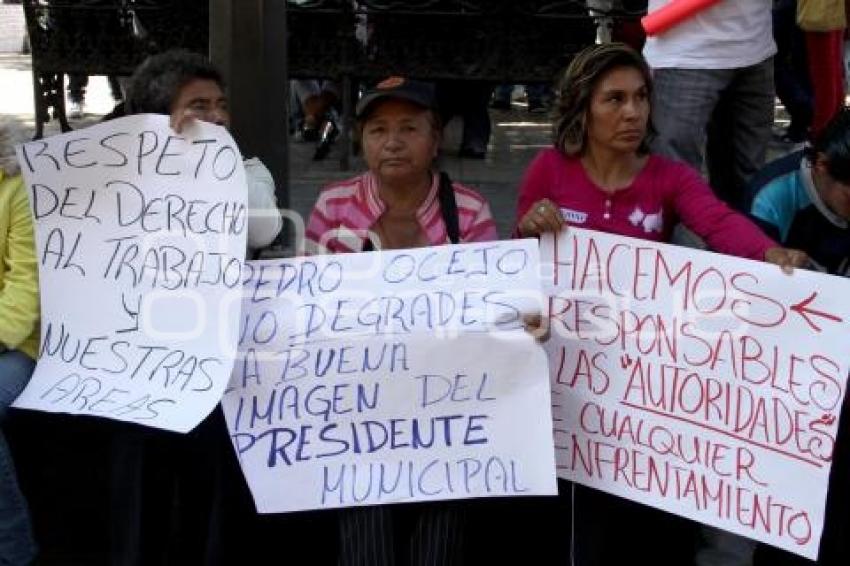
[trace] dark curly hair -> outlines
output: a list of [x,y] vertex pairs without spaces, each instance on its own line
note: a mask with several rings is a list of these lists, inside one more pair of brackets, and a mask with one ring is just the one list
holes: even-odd
[[830,177],[844,184],[850,184],[850,109],[844,107],[835,115],[815,138],[811,146],[806,147],[805,155],[813,165],[819,154],[823,156],[826,162],[826,170]]
[[135,71],[129,81],[127,98],[125,108],[127,114],[153,113],[160,114],[169,114],[179,92],[190,81],[198,79],[215,81],[224,92],[225,84],[222,74],[204,55],[182,49],[175,49],[154,55],[146,59]]
[[[584,152],[587,140],[587,118],[593,93],[601,78],[614,69],[623,67],[636,69],[642,76],[646,86],[647,94],[651,100],[653,85],[650,69],[643,56],[625,44],[616,42],[589,46],[574,56],[559,82],[553,128],[554,146],[568,156],[580,155]],[[649,145],[656,134],[652,121],[651,104],[647,130],[647,134],[637,150],[642,154],[649,153]]]

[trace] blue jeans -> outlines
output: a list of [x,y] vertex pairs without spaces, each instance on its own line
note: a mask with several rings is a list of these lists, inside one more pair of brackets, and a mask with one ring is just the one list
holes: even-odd
[[19,488],[10,451],[2,431],[2,423],[5,419],[9,406],[21,392],[29,380],[35,365],[33,360],[21,352],[11,350],[0,353],[0,566],[15,566],[29,564],[35,556],[36,548],[32,534],[27,504]]

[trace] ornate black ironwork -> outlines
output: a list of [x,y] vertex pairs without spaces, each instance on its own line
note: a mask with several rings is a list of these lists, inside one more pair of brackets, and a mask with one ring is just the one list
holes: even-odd
[[338,77],[349,73],[356,64],[357,52],[360,48],[355,35],[357,22],[352,3],[348,0],[287,0],[287,63],[290,76],[303,78]]
[[[574,53],[595,40],[596,22],[583,0],[277,0],[286,3],[288,39],[288,67],[290,76],[308,78],[329,77],[349,81],[355,78],[376,78],[395,73],[426,79],[471,79],[505,83],[550,81]],[[23,0],[31,40],[37,119],[37,137],[52,108],[64,130],[67,126],[62,98],[63,73],[127,75],[150,53],[178,46],[205,52],[208,48],[208,0]],[[615,18],[634,18],[637,14],[619,9],[606,14]],[[634,4],[641,0],[624,0],[623,4]]]
[[36,138],[42,137],[44,123],[49,121],[51,114],[59,120],[63,132],[70,129],[65,116],[63,85],[65,74],[84,74],[127,75],[150,54],[174,47],[182,47],[206,53],[208,48],[208,9],[206,1],[190,0],[24,0],[24,9],[31,45],[36,107]]
[[[641,13],[632,7],[647,0],[619,0],[619,9],[591,12],[585,0],[285,0],[287,12],[288,73],[293,78],[335,78],[342,87],[344,124],[350,124],[353,105],[351,85],[358,79],[375,79],[396,74],[428,80],[459,79],[511,84],[553,81],[575,53],[596,41],[598,17],[635,20]],[[346,145],[348,128],[343,126],[342,143]],[[342,167],[348,164],[348,152],[343,152]]]
[[[393,73],[428,79],[454,78],[516,83],[551,80],[575,52],[596,40],[596,19],[582,0],[287,0],[289,43],[289,72],[292,77],[350,77],[375,78]],[[634,19],[640,14],[621,9],[608,11],[605,15],[617,19]],[[355,37],[365,35],[368,29],[368,39]]]

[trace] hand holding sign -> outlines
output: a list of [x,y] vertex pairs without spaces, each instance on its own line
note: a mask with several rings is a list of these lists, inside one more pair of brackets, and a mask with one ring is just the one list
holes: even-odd
[[518,223],[517,228],[521,236],[526,237],[536,237],[548,233],[557,233],[566,227],[566,222],[558,206],[549,199],[541,199],[532,205],[529,209],[523,216]]
[[778,265],[782,268],[785,273],[791,274],[795,268],[803,268],[807,266],[809,262],[808,254],[800,250],[778,247],[768,249],[765,253],[765,261]]

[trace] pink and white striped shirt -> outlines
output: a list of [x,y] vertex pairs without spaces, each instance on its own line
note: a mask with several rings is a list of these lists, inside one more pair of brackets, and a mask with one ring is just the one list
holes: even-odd
[[[362,251],[364,243],[370,236],[370,230],[386,209],[386,205],[379,196],[377,179],[370,171],[357,177],[329,185],[323,189],[312,211],[306,230],[306,253],[311,255],[356,252]],[[492,241],[497,239],[496,229],[489,206],[484,198],[475,191],[459,183],[452,182],[458,209],[461,242],[473,242]],[[450,243],[442,216],[438,197],[439,175],[435,174],[427,196],[417,212],[417,218],[429,245],[441,245]],[[376,249],[381,249],[377,237],[371,234]]]

